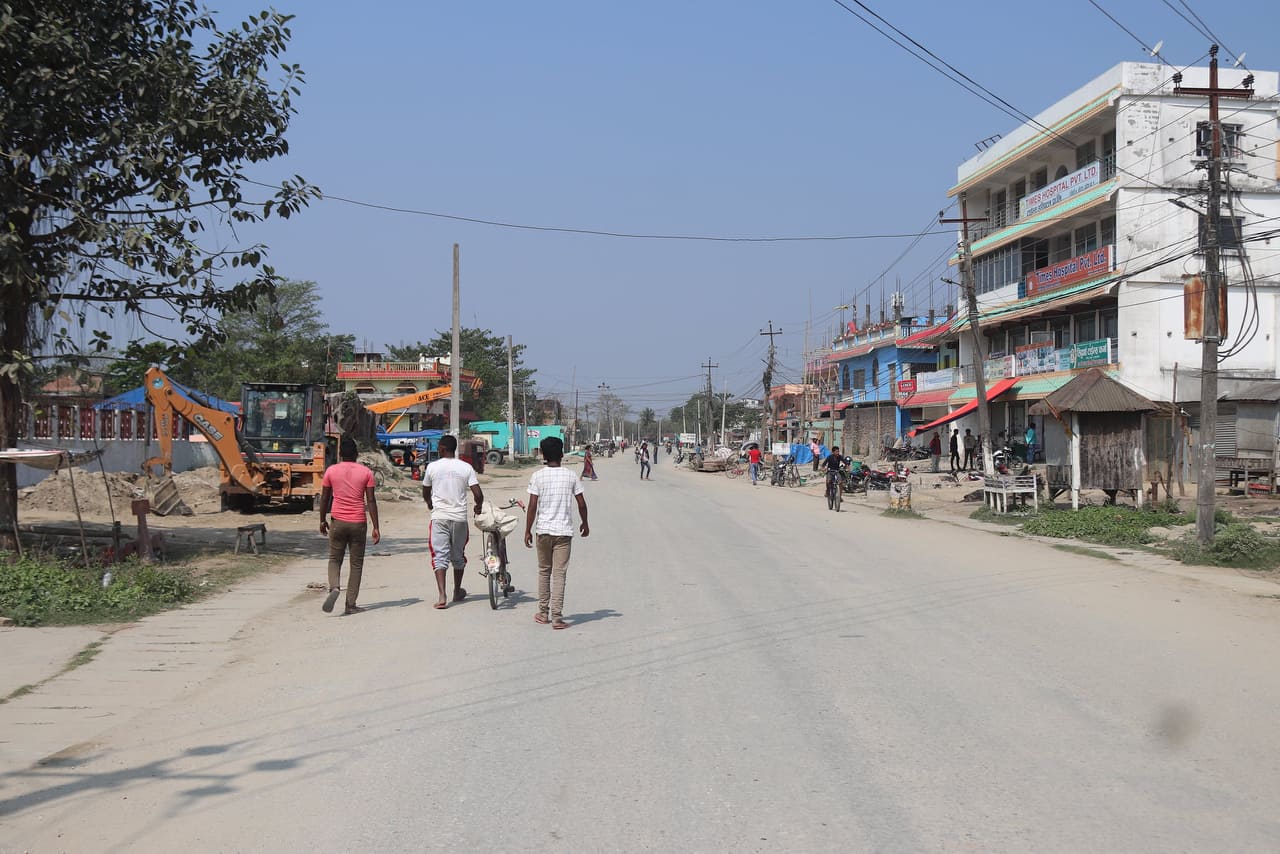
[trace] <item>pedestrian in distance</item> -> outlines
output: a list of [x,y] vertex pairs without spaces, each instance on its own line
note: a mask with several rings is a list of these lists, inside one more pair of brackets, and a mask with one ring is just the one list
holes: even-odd
[[938,431],[935,430],[931,436],[929,444],[929,451],[931,459],[931,472],[937,473],[940,469],[941,446],[941,442]]
[[562,467],[563,444],[558,437],[547,437],[539,443],[545,466],[531,476],[528,488],[530,499],[527,506],[524,542],[527,547],[535,547],[539,570],[538,609],[534,619],[541,624],[551,624],[554,630],[568,628],[563,616],[564,594],[573,533],[572,504],[576,502],[580,522],[579,531],[583,539],[589,536],[588,512],[580,480]]
[[[358,454],[356,442],[349,436],[343,436],[339,443],[340,462],[327,468],[323,474],[320,502],[320,533],[329,537],[328,592],[322,606],[324,613],[331,613],[340,594],[340,570],[345,554],[349,554],[347,594],[344,615],[359,613],[365,610],[357,604],[362,575],[364,557],[370,522],[373,544],[380,542],[379,518],[375,492],[376,483],[372,471],[356,461]],[[332,509],[332,521],[327,521]]]
[[434,607],[441,610],[447,607],[446,578],[450,563],[454,570],[453,602],[463,601],[467,595],[462,583],[466,563],[465,548],[469,538],[467,515],[468,490],[474,500],[475,513],[480,513],[483,497],[475,470],[470,464],[456,457],[458,442],[456,436],[446,435],[439,440],[440,458],[428,465],[423,476],[422,495],[431,513],[428,543],[429,551],[438,591],[438,599]]
[[651,472],[650,451],[647,442],[643,442],[639,447],[640,469],[641,480],[651,480],[650,474]]
[[751,482],[753,486],[757,485],[762,458],[762,454],[759,447],[752,447],[747,453]]
[[594,469],[594,464],[590,447],[588,445],[584,450],[584,460],[583,469],[581,477],[584,479],[599,480]]
[[811,437],[810,442],[810,449],[813,457],[812,462],[812,471],[816,473],[819,469],[820,463],[820,454],[821,446],[817,437]]
[[954,428],[949,440],[949,451],[950,455],[949,462],[950,470],[953,474],[961,468],[961,460],[959,451],[960,443],[959,428]]
[[963,468],[971,471],[974,467],[975,456],[977,447],[977,439],[972,433],[971,429],[966,428],[963,440],[963,444],[965,456]]

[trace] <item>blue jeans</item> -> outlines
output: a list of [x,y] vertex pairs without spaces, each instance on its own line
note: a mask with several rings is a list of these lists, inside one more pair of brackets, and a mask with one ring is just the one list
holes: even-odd
[[758,479],[760,466],[760,463],[749,463],[749,471],[752,484],[755,485]]

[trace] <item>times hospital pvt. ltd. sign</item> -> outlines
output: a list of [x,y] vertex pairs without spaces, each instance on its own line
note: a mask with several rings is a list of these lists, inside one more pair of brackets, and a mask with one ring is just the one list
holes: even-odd
[[1101,178],[1101,163],[1095,161],[1025,196],[1019,201],[1020,211],[1020,218],[1025,219],[1099,185]]

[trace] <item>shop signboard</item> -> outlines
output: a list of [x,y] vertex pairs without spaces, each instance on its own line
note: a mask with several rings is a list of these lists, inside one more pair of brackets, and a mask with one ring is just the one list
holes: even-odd
[[1077,343],[1072,347],[1071,364],[1072,369],[1111,364],[1111,344],[1110,339],[1100,339],[1096,340]]
[[694,444],[697,440],[697,435],[694,433],[679,433],[679,440],[681,444]]
[[1060,371],[1067,371],[1072,369],[1072,348],[1063,348],[1054,351],[1055,359],[1055,370]]
[[939,390],[949,388],[953,388],[957,385],[956,372],[955,368],[951,368],[938,371],[918,373],[914,378],[918,392]]
[[1025,196],[1019,201],[1020,211],[1020,219],[1025,219],[1099,185],[1101,178],[1101,165],[1099,161],[1095,161]]
[[1015,376],[1014,358],[1006,356],[996,359],[988,359],[984,364],[984,376],[988,379],[1001,379]]
[[1107,245],[1059,263],[1035,270],[1027,275],[1025,293],[1027,297],[1035,296],[1075,284],[1110,271],[1112,267],[1111,245]]
[[771,453],[776,457],[782,457],[789,456],[792,447],[786,442],[773,442],[771,448]]
[[1057,369],[1057,360],[1053,344],[1044,342],[1017,346],[1015,355],[1017,375],[1022,376],[1053,371]]
[[904,396],[912,394],[917,391],[917,382],[915,378],[910,379],[900,380],[897,383],[897,391],[899,396]]

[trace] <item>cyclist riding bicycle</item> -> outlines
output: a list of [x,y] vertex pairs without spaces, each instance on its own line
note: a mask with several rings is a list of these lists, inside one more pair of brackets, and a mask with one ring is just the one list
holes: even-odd
[[844,459],[841,454],[839,447],[833,447],[829,455],[822,463],[826,473],[826,483],[828,489],[834,479],[839,484],[840,474],[844,466]]

